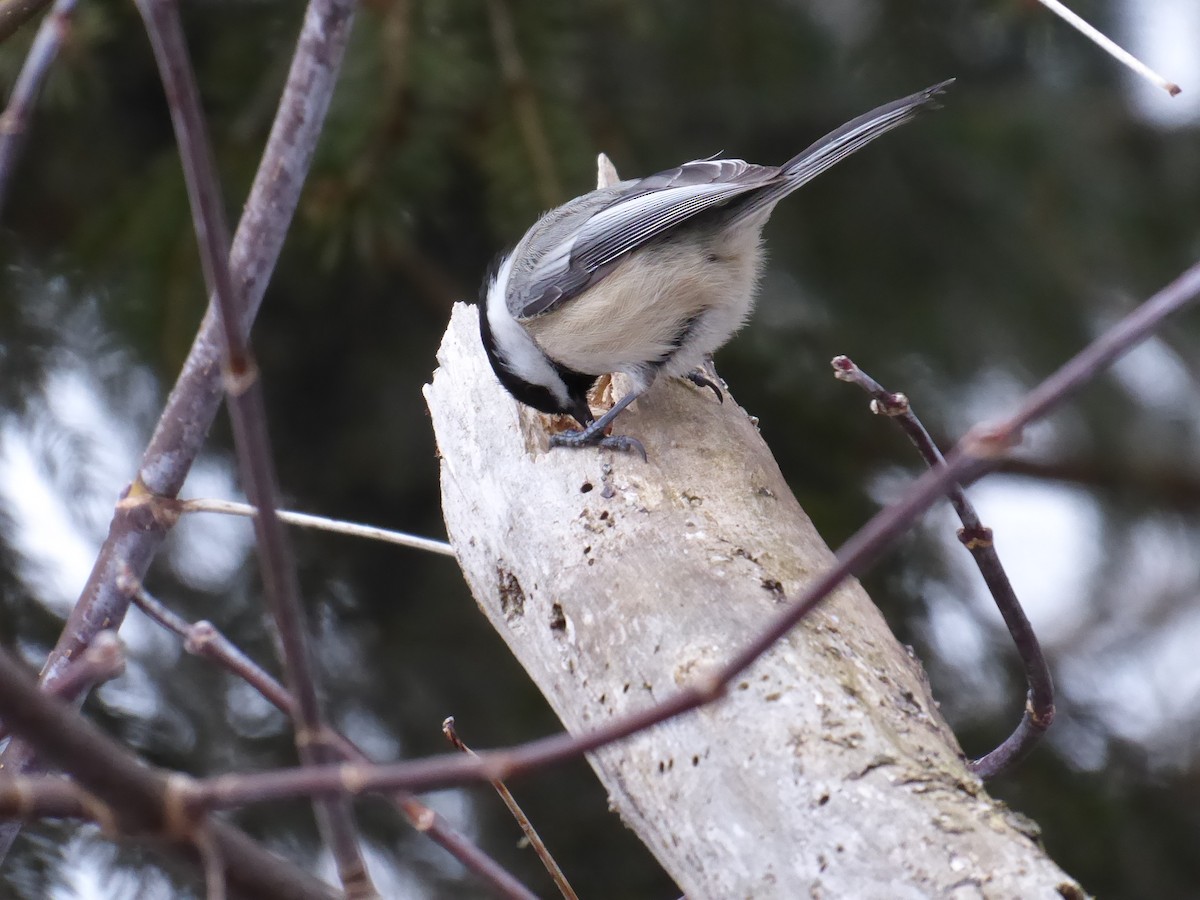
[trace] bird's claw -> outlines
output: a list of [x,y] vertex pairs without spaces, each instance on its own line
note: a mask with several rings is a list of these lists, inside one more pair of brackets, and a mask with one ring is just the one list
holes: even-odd
[[645,448],[638,439],[625,435],[604,435],[601,431],[589,434],[587,430],[579,431],[566,431],[551,435],[549,442],[551,447],[582,447],[597,446],[604,449],[626,452],[635,452],[646,462],[648,458]]
[[715,394],[719,402],[723,403],[724,398],[721,388],[700,369],[695,369],[686,374],[686,378],[698,387],[711,389]]
[[638,439],[625,435],[609,435],[602,438],[598,445],[603,448],[625,452],[635,452],[642,458],[643,462],[648,462],[647,453],[643,445]]

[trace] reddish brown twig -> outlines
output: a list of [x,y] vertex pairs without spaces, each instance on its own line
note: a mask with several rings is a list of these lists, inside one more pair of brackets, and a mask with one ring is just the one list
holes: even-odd
[[[126,660],[121,642],[114,631],[101,631],[89,647],[64,670],[62,678],[49,689],[48,693],[62,700],[69,702],[97,685],[116,677],[124,671]],[[0,741],[9,736],[6,725],[0,721]]]
[[95,822],[107,830],[114,831],[115,814],[103,803],[90,795],[73,780],[59,775],[39,775],[35,776],[20,776],[0,779],[0,819],[30,822],[46,819],[78,819]]
[[[110,749],[111,741],[43,695],[6,653],[0,652],[0,717],[9,721],[15,732],[32,739],[54,761],[66,761],[99,796],[137,784],[137,796],[123,796],[122,808],[129,814],[164,818],[160,809],[172,810],[171,819],[187,821],[205,811],[288,797],[443,787],[483,780],[501,780],[594,750],[720,696],[726,684],[851,573],[860,571],[952,485],[987,470],[1028,424],[1059,405],[1106,366],[1153,331],[1168,316],[1192,302],[1200,292],[1199,263],[1132,312],[1032,391],[1013,415],[994,426],[973,429],[941,466],[921,475],[898,502],[880,512],[841,548],[836,565],[808,586],[799,599],[711,678],[670,696],[655,705],[578,736],[557,735],[511,749],[487,752],[474,758],[448,756],[384,766],[347,765],[298,768],[243,776],[228,775],[197,783],[180,777],[169,786],[164,777],[142,766],[130,772],[128,758],[107,752],[97,757],[86,741]],[[223,848],[229,871],[234,865]]]
[[[231,239],[214,159],[176,0],[136,0],[152,45],[171,116],[189,198],[206,287],[214,301],[224,343],[222,368],[241,478],[251,504],[258,510],[253,519],[264,591],[279,637],[284,671],[293,700],[292,711],[296,749],[303,765],[318,765],[337,759],[328,743],[319,701],[296,571],[287,535],[276,514],[277,487],[260,376],[248,336],[241,328],[247,304],[233,278],[229,261]],[[333,797],[316,806],[318,824],[334,860],[348,898],[378,897],[360,850],[350,800]]]
[[60,698],[68,701],[95,686],[118,676],[124,672],[126,660],[122,643],[114,631],[104,631],[99,633],[88,648],[64,672],[63,678],[56,684],[53,693]]
[[[42,84],[70,28],[70,23],[77,0],[56,0],[53,7],[41,22],[14,86],[7,105],[0,117],[0,215],[2,215],[8,187],[19,159],[32,110]],[[36,12],[36,8],[47,4],[42,2],[34,4],[4,4],[7,15],[2,27],[14,29]]]
[[[116,585],[118,575],[127,568],[142,577],[176,516],[173,501],[202,445],[221,401],[220,365],[221,344],[218,320],[211,314],[204,321],[142,459],[137,476],[116,509],[110,528],[84,589],[42,671],[43,683],[52,687],[71,660],[79,655],[101,628],[119,628],[130,599]],[[276,118],[236,234],[230,259],[236,282],[243,288],[246,305],[240,326],[246,332],[252,322],[286,235],[324,120],[345,49],[355,0],[311,0]],[[14,741],[3,751],[0,762],[9,773],[19,773],[32,761],[32,750],[22,742]],[[0,826],[0,860],[5,856],[19,829],[11,825]]]
[[[1021,720],[1014,732],[998,747],[971,763],[972,770],[985,779],[995,776],[1030,752],[1051,725],[1055,712],[1052,679],[1038,640],[994,548],[991,529],[983,525],[960,484],[954,483],[946,494],[962,524],[957,536],[974,559],[1020,654],[1028,686],[1027,699]],[[945,464],[942,453],[910,406],[905,394],[889,392],[846,356],[837,356],[832,362],[836,378],[857,385],[872,397],[872,412],[888,416],[900,426],[931,469]]]
[[898,501],[881,511],[840,548],[836,565],[813,580],[793,603],[708,680],[675,693],[657,704],[577,736],[558,734],[511,749],[486,752],[476,758],[440,757],[367,769],[354,766],[272,772],[248,776],[230,776],[207,784],[193,799],[204,806],[233,806],[318,792],[356,792],[403,788],[415,791],[462,784],[480,780],[504,780],[537,768],[576,757],[695,708],[721,695],[725,686],[852,574],[859,573],[955,483],[962,483],[990,469],[1007,448],[1019,441],[1023,429],[1058,406],[1124,353],[1146,337],[1169,316],[1193,302],[1200,293],[1200,267],[1197,263],[1105,332],[1028,394],[1013,414],[997,424],[972,429],[941,466],[921,474]]
[[[259,898],[307,898],[327,900],[332,896],[327,886],[295,866],[270,853],[238,829],[195,812],[183,799],[190,790],[191,779],[143,765],[135,756],[63,702],[40,690],[36,681],[9,652],[0,650],[0,715],[14,734],[35,748],[41,760],[66,772],[80,787],[100,803],[91,804],[81,795],[72,803],[56,782],[46,788],[46,801],[57,795],[64,812],[80,812],[101,821],[111,833],[159,836],[197,860],[196,841],[199,830],[205,828],[223,864],[230,888],[241,894]],[[30,778],[24,784],[39,783]]]
[[[185,648],[190,653],[207,658],[248,683],[275,707],[291,717],[295,705],[291,696],[284,687],[207,621],[190,623],[170,610],[128,575],[122,582],[139,608],[156,623],[183,639]],[[414,829],[427,835],[485,883],[499,896],[511,900],[534,900],[534,896],[508,871],[446,822],[443,817],[408,793],[393,792],[390,798]],[[355,744],[337,732],[329,731],[333,746],[343,760],[360,763],[371,763],[369,757]]]
[[[532,848],[558,888],[565,900],[578,900],[578,896],[527,816],[502,781],[494,780],[492,786],[513,816]],[[456,730],[454,717],[446,717],[442,724],[442,732],[454,747],[470,757],[477,756],[462,740]]]

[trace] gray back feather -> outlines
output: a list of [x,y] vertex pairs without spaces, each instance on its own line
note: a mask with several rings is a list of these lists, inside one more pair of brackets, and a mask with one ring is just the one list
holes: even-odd
[[849,122],[812,144],[782,167],[758,166],[739,159],[696,160],[657,174],[595,190],[545,214],[526,234],[515,250],[505,299],[511,312],[519,319],[540,315],[573,298],[607,275],[619,258],[712,209],[728,208],[719,225],[726,228],[757,214],[764,219],[779,200],[884,133],[904,124],[952,83],[953,79],[880,107]]
[[606,267],[630,251],[666,233],[687,220],[778,180],[781,170],[729,159],[694,161],[654,175],[593,191],[547,213],[529,230],[514,252],[514,268],[509,280],[508,307],[518,319],[539,315],[572,298],[608,273]]

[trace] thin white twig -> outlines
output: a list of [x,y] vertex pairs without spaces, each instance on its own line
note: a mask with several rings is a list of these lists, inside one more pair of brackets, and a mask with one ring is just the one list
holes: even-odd
[[1173,96],[1181,92],[1180,86],[1164,78],[1080,17],[1057,0],[1039,0],[1045,7],[1071,25],[1119,61],[1140,75],[1166,91]]
[[[279,519],[295,526],[311,528],[387,542],[450,556],[454,555],[453,548],[446,542],[381,528],[290,511],[279,510],[277,514]],[[244,503],[215,499],[199,498],[182,501],[182,512],[208,512],[247,517],[254,517],[256,511],[253,506]]]

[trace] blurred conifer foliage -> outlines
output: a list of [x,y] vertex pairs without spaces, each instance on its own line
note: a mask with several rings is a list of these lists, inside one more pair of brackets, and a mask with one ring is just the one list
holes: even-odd
[[[490,258],[516,240],[542,209],[590,188],[598,150],[629,177],[718,152],[778,164],[844,119],[949,76],[959,77],[942,108],[834,169],[782,206],[766,232],[771,260],[754,322],[716,361],[740,403],[756,416],[800,500],[835,547],[917,466],[905,442],[829,374],[829,358],[847,352],[893,390],[905,390],[932,429],[949,441],[975,420],[1004,412],[1021,391],[1192,261],[1199,247],[1200,163],[1195,119],[1162,124],[1145,116],[1125,72],[1032,4],[819,0],[811,3],[638,0],[364,0],[329,124],[256,333],[286,503],[308,510],[431,534],[440,534],[435,448],[420,394],[453,300],[473,298]],[[1051,658],[1062,695],[1054,739],[993,789],[1040,823],[1050,852],[1091,890],[1104,897],[1193,897],[1200,883],[1195,665],[1183,668],[1171,635],[1196,635],[1199,321],[1192,313],[1031,437],[1022,475],[996,479],[989,497],[1008,510],[1037,490],[1067,511],[1046,555],[1071,572],[1069,595],[1044,596],[1040,556],[1006,556]],[[0,441],[22,433],[79,529],[102,534],[107,513],[72,503],[88,491],[115,498],[195,332],[205,301],[178,159],[149,47],[132,3],[80,3],[69,39],[41,95],[0,228]],[[320,536],[296,535],[330,700],[344,726],[391,757],[441,751],[440,721],[451,712],[475,746],[503,745],[554,730],[555,720],[478,613],[450,561]],[[1013,653],[958,555],[946,520],[934,517],[866,581],[900,636],[916,645],[969,753],[990,748],[1018,718],[1023,692]],[[285,724],[224,677],[144,628],[129,679],[102,690],[87,708],[152,760],[196,772],[268,766],[290,758]],[[210,1],[183,5],[230,213],[235,218],[259,159],[299,23],[299,3]],[[583,764],[523,782],[517,790],[576,887],[586,896],[673,897],[671,883],[612,815]],[[212,619],[255,657],[272,658],[243,534],[192,529],[177,538],[149,585],[186,615]],[[0,552],[0,636],[36,660],[57,634],[20,538],[28,526],[8,503]],[[100,439],[57,411],[51,389],[63,368],[87,375],[131,450],[126,467],[85,488],[76,483]],[[369,835],[436,897],[467,897],[477,888],[435,851],[369,804],[364,813]],[[441,798],[491,852],[541,890],[541,874],[492,797],[473,791]],[[33,828],[0,878],[29,898],[69,875],[54,861],[70,831]],[[314,840],[305,818],[274,807],[243,816],[249,827],[287,844]],[[0,43],[0,84],[10,87],[36,25]],[[213,437],[209,484],[234,490],[223,423]],[[1086,12],[1119,37],[1124,3],[1096,0]],[[131,394],[130,370],[152,374],[157,389]],[[1001,554],[1023,541],[994,521]],[[187,544],[221,539],[243,549],[221,553]],[[117,857],[136,871],[152,860],[129,848]]]

